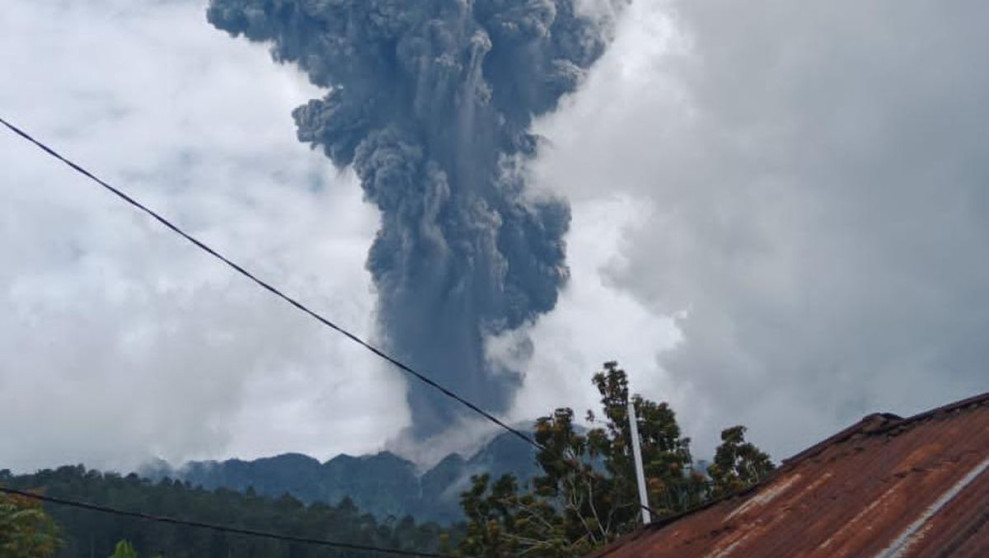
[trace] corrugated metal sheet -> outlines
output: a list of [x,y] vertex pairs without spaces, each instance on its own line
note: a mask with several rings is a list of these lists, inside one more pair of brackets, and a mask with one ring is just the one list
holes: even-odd
[[739,557],[788,557],[827,558],[850,557],[903,558],[955,556],[989,558],[989,393],[906,419],[887,414],[875,414],[790,459],[768,479],[752,489],[689,514],[637,531],[594,555],[611,558],[636,557],[718,558]]

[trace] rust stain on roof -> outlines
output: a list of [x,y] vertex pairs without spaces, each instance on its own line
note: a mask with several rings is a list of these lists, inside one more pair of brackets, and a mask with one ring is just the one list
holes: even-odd
[[989,557],[989,392],[906,419],[889,414],[875,414],[785,461],[773,475],[753,488],[680,517],[650,525],[597,552],[592,556],[612,558],[637,557],[675,558],[790,557],[819,558],[859,557],[906,558],[954,556]]

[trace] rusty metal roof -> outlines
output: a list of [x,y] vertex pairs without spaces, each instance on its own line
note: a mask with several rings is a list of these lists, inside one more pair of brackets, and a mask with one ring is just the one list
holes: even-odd
[[790,557],[823,558],[852,557],[900,558],[956,556],[989,557],[989,392],[905,419],[889,414],[871,414],[851,427],[785,461],[777,471],[755,487],[682,516],[647,526],[592,555],[611,558],[636,557],[718,558],[739,557]]

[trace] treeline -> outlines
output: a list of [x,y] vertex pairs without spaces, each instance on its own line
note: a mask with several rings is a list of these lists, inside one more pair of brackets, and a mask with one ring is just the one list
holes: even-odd
[[[12,475],[8,470],[0,471],[0,485],[17,489],[35,491],[51,497],[81,501],[119,509],[245,529],[273,532],[295,537],[329,540],[360,545],[429,552],[436,552],[451,529],[434,523],[418,524],[410,517],[379,520],[370,514],[361,512],[348,498],[335,506],[322,503],[305,504],[288,495],[277,498],[260,497],[251,490],[244,493],[223,489],[211,491],[168,479],[154,483],[132,474],[127,476],[90,470],[81,465],[41,471],[28,475]],[[62,558],[106,557],[112,555],[119,540],[129,541],[140,557],[193,558],[317,558],[368,557],[374,553],[293,543],[120,516],[89,510],[46,504],[45,509],[57,525],[61,545],[55,556]]]

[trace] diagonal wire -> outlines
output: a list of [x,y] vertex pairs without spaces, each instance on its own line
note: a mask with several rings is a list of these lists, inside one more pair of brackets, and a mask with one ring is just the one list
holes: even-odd
[[448,558],[452,555],[395,549],[303,537],[288,536],[266,531],[261,531],[181,519],[165,516],[160,516],[130,511],[89,503],[47,496],[35,493],[0,486],[0,492],[58,505],[157,522],[211,530],[222,532],[310,545],[323,546],[352,550],[384,553],[402,556],[410,556],[430,558]]
[[[496,417],[420,372],[355,334],[333,322],[277,288],[266,282],[176,225],[147,206],[99,178],[78,164],[65,157],[47,145],[1,117],[0,122],[13,132],[77,172],[88,178],[182,237],[193,245],[209,254],[251,281],[313,318],[323,325],[332,329],[391,364],[407,374],[437,390],[510,433],[540,451],[545,451],[545,447],[521,431],[508,425]],[[658,512],[640,503],[640,507],[658,516]]]
[[145,205],[99,178],[78,164],[68,159],[26,132],[0,117],[0,122],[12,131],[79,173],[100,185],[121,199],[149,216],[164,226],[269,292],[282,299],[324,325],[334,330],[398,368],[405,373],[428,385],[538,449],[543,449],[541,445],[524,433],[508,425],[496,417],[459,395],[353,333],[311,309],[301,302],[261,279],[254,274],[209,246]]

